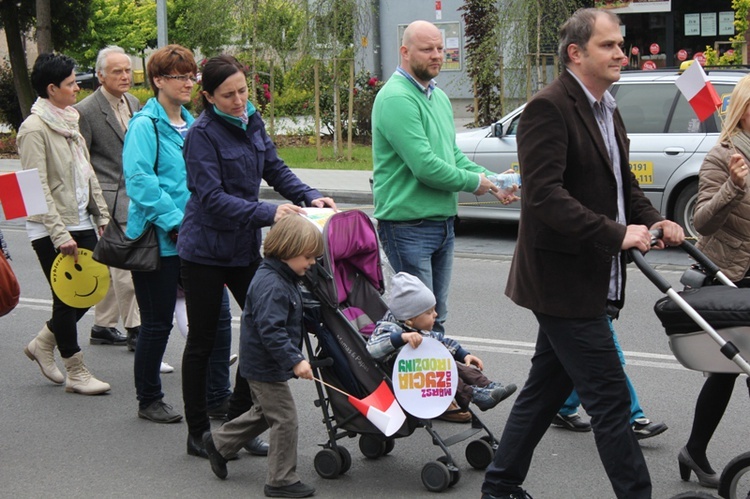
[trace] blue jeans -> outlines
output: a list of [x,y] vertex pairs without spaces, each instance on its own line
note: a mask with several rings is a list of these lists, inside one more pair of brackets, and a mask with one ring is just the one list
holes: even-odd
[[[631,415],[630,419],[631,425],[636,419],[646,417],[641,407],[634,387],[629,377],[625,374],[626,381],[630,395],[631,401]],[[574,389],[559,411],[559,414],[566,416],[576,413],[581,403],[576,390]],[[611,319],[608,319],[609,325],[621,365],[625,366],[625,358],[615,332]]]
[[453,263],[454,243],[454,217],[442,221],[419,220],[398,222],[378,221],[378,235],[389,262],[395,272],[406,272],[419,278],[435,294],[437,316],[434,331],[444,332],[444,325],[447,315],[447,304]]
[[223,293],[215,343],[209,361],[206,390],[206,405],[210,409],[219,405],[232,394],[231,387],[229,361],[231,348],[232,332],[231,322],[232,318],[229,299],[226,287]]
[[145,408],[152,403],[163,398],[160,374],[160,367],[172,327],[180,268],[180,261],[178,256],[161,257],[161,268],[155,271],[145,272],[133,271],[132,275],[135,293],[141,315],[141,326],[135,351],[134,372],[136,392],[140,408]]

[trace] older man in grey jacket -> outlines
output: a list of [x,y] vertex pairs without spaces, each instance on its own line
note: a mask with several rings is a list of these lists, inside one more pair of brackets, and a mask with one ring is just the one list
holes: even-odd
[[[121,47],[109,46],[99,52],[96,63],[96,74],[102,86],[75,106],[80,114],[80,131],[85,139],[90,153],[91,163],[101,186],[105,200],[112,216],[124,226],[127,222],[129,199],[126,194],[124,180],[122,176],[122,154],[124,138],[130,117],[141,108],[137,98],[128,93],[131,86],[131,60]],[[110,267],[112,283],[105,298],[96,305],[94,325],[91,331],[90,344],[127,345],[130,351],[134,351],[140,324],[140,315],[135,296],[130,271]],[[127,337],[115,328],[121,319],[127,333]]]

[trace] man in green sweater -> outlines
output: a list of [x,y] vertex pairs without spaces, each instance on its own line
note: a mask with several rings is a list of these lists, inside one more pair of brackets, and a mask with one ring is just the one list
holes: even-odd
[[484,196],[488,191],[505,204],[518,198],[502,192],[485,176],[493,173],[468,159],[456,146],[453,112],[447,95],[435,85],[434,78],[438,75],[444,60],[442,33],[432,23],[416,20],[405,29],[400,50],[401,63],[396,71],[377,95],[372,112],[374,217],[378,220],[378,233],[386,255],[395,272],[406,272],[418,277],[435,294],[437,317],[434,330],[443,332],[447,313],[447,301],[453,261],[454,235],[454,221],[457,211],[459,190]]

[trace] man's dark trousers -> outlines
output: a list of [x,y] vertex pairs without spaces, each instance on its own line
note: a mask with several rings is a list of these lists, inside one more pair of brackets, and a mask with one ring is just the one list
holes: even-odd
[[598,451],[617,498],[651,498],[650,476],[642,453],[630,424],[630,398],[624,375],[607,322],[606,314],[594,319],[568,319],[535,313],[540,326],[529,377],[511,411],[493,462],[487,471],[482,491],[494,495],[517,491],[526,478],[534,450],[549,427],[549,425],[574,385],[591,420]]

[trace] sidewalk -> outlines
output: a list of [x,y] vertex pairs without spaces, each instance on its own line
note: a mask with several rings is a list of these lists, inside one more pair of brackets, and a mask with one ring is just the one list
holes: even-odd
[[[318,190],[325,196],[331,197],[338,203],[362,205],[372,205],[372,196],[369,183],[372,171],[298,169],[293,169],[296,175],[305,183]],[[21,170],[20,159],[0,159],[0,173],[16,171]],[[260,195],[262,199],[279,200],[283,198],[263,182]]]
[[[319,191],[325,196],[332,197],[337,203],[367,206],[372,204],[372,195],[369,182],[372,175],[371,171],[336,170],[292,169],[303,182]],[[20,170],[20,159],[0,159],[0,173]],[[263,182],[261,187],[260,195],[262,199],[273,200],[279,200],[284,199]],[[457,133],[471,130],[465,126],[472,121],[468,118],[455,118],[455,124]],[[283,119],[276,122],[277,128],[284,126]]]

